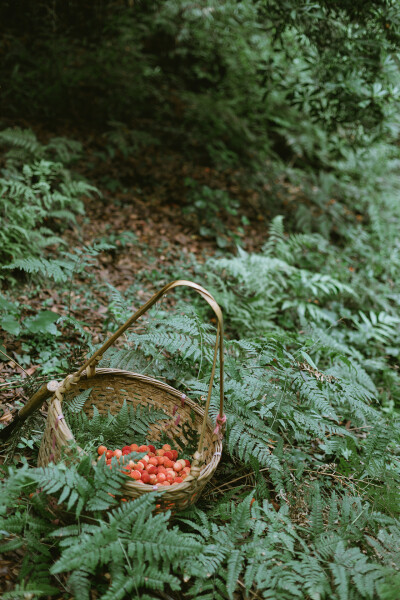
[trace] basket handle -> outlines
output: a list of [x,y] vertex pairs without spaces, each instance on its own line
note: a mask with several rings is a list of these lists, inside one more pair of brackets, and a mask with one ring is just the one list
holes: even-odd
[[95,375],[95,366],[101,360],[104,353],[122,334],[165,294],[176,287],[183,286],[190,287],[199,293],[214,311],[217,319],[217,331],[212,368],[206,403],[204,411],[204,417],[198,447],[198,452],[201,456],[203,449],[206,426],[206,422],[211,398],[212,388],[218,354],[218,349],[220,354],[220,407],[219,414],[217,418],[217,430],[225,421],[223,410],[224,396],[224,378],[223,329],[223,318],[221,309],[213,297],[206,289],[195,283],[187,280],[176,280],[166,285],[156,293],[117,330],[79,369],[76,373],[67,377],[59,388],[56,390],[55,394],[61,402],[63,393],[69,389],[71,384],[76,384],[85,370],[88,376],[91,377]]

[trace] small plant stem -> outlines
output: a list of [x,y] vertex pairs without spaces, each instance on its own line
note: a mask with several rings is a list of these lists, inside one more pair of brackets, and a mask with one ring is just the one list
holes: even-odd
[[0,349],[0,353],[7,357],[10,361],[14,362],[29,378],[29,375],[25,370],[17,361],[1,350]]

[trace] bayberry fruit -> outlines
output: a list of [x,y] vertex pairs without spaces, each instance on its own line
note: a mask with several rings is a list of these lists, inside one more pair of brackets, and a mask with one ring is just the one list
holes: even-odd
[[150,475],[145,470],[141,475],[141,480],[144,482],[142,483],[148,484],[150,480]]

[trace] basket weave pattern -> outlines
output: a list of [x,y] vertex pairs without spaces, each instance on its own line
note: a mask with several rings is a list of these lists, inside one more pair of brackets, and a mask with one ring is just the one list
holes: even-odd
[[[190,474],[182,483],[171,486],[155,486],[139,483],[129,477],[121,490],[126,499],[134,499],[144,494],[158,492],[157,505],[159,510],[170,509],[174,512],[181,510],[196,502],[201,492],[214,473],[218,465],[222,450],[222,428],[214,425],[208,416],[208,411],[219,342],[220,352],[221,375],[223,371],[222,336],[222,316],[219,308],[212,296],[203,288],[187,281],[176,281],[162,289],[123,326],[108,341],[77,373],[66,378],[50,402],[46,426],[39,453],[38,466],[45,466],[51,462],[57,462],[68,444],[75,439],[62,414],[62,404],[88,388],[92,388],[90,396],[83,409],[90,418],[93,414],[93,404],[101,414],[115,414],[119,412],[124,402],[135,407],[139,405],[152,407],[163,410],[169,418],[150,425],[147,437],[150,443],[156,444],[164,433],[171,438],[178,451],[184,450],[188,443],[184,433],[187,427],[200,432],[200,439],[197,451],[194,455]],[[101,368],[95,369],[94,365],[105,351],[121,333],[162,295],[177,285],[186,285],[195,289],[203,296],[212,307],[218,318],[218,328],[212,373],[205,410],[184,394],[165,383],[144,375],[117,369]],[[219,423],[223,423],[222,403],[223,399],[223,378],[221,378],[221,401]]]

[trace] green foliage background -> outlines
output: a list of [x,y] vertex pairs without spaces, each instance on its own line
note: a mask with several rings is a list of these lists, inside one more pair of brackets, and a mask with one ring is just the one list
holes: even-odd
[[[136,244],[135,238],[116,233],[89,246],[63,248],[62,230],[84,213],[84,198],[96,192],[86,163],[87,182],[77,175],[83,146],[64,138],[43,136],[43,142],[22,123],[22,118],[62,127],[71,122],[83,133],[90,130],[107,140],[106,160],[150,155],[155,148],[182,153],[190,161],[211,167],[250,191],[260,213],[268,218],[264,247],[254,254],[229,231],[223,215],[241,214],[240,198],[189,179],[180,182],[187,193],[186,215],[203,222],[197,233],[216,240],[220,250],[203,264],[177,265],[149,281],[155,287],[182,274],[205,285],[221,304],[226,320],[226,438],[218,490],[209,489],[197,506],[171,519],[169,513],[153,515],[156,500],[149,497],[120,505],[119,492],[123,476],[85,458],[40,469],[33,467],[42,430],[30,422],[18,444],[32,450],[29,461],[13,463],[10,449],[8,467],[3,467],[0,494],[1,552],[26,549],[18,586],[2,598],[43,597],[59,594],[61,580],[67,597],[85,600],[95,592],[100,599],[157,598],[161,590],[183,598],[214,599],[397,600],[400,586],[399,463],[400,243],[399,152],[398,148],[400,7],[397,1],[226,0],[131,2],[6,2],[0,6],[0,21],[7,24],[0,43],[0,78],[9,83],[0,89],[0,143],[5,152],[0,165],[1,268],[0,323],[6,341],[21,340],[20,363],[40,362],[45,375],[59,376],[71,368],[59,346],[69,328],[77,330],[93,351],[84,323],[75,318],[70,292],[83,287],[79,279],[103,252],[116,253],[116,242]],[[174,315],[161,309],[151,314],[145,333],[129,333],[126,348],[109,350],[101,363],[161,377],[198,398],[204,394],[210,373],[213,332],[205,306],[195,300],[176,305]],[[143,272],[125,294],[93,280],[82,290],[90,304],[99,290],[110,295],[104,330],[114,329],[130,315],[133,295],[148,276]],[[39,313],[17,299],[20,291],[50,284],[70,293],[63,322],[46,306]],[[70,523],[63,525],[54,521],[55,499],[67,509]],[[219,380],[212,395],[211,418],[217,418]]]

